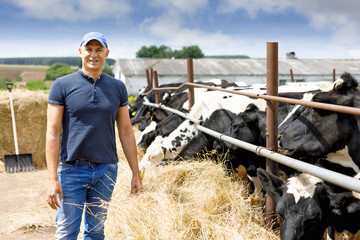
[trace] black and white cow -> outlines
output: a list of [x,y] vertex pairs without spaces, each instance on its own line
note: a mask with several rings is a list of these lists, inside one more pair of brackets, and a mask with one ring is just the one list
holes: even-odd
[[[202,132],[197,132],[199,133],[186,144],[181,152],[175,157],[174,161],[185,160],[191,159],[198,155],[212,150],[214,146],[215,138]],[[212,130],[220,133],[224,133],[233,120],[237,118],[237,114],[225,109],[220,109],[214,111],[206,121],[202,125],[202,126]]]
[[[144,98],[143,94],[147,91],[147,88],[145,88],[141,90],[140,89],[139,94],[134,103],[129,106],[129,112],[132,125],[133,124],[139,123],[143,121],[149,123],[152,115],[151,111],[153,110],[153,109],[145,105],[143,105],[144,99],[142,98]],[[184,91],[182,90],[160,90],[160,100],[169,104],[174,103],[174,107],[178,106],[181,99],[182,95],[176,99],[178,101],[171,101],[172,96],[177,96],[177,93]],[[172,87],[177,87],[181,85],[181,83],[173,83],[169,84],[164,84],[159,87],[163,88]],[[149,101],[151,102],[155,102],[155,93],[154,91],[152,92],[146,96]],[[159,119],[162,114],[164,110],[159,109]],[[180,105],[182,104],[181,102]]]
[[[174,159],[187,143],[198,134],[198,130],[190,120],[186,120],[168,136],[164,138],[160,136],[156,137],[155,141],[148,147],[145,154],[140,162],[140,168],[151,166],[158,163],[163,159]],[[261,99],[253,99],[248,97],[227,93],[215,91],[207,91],[200,94],[198,94],[197,100],[189,113],[192,117],[206,121],[215,110],[222,109],[229,110],[237,114],[245,110],[248,103],[253,103],[261,109],[265,110],[266,102]]]
[[[280,148],[284,149],[287,156],[313,163],[319,159],[324,158],[329,161],[353,169],[353,175],[360,172],[360,133],[359,129],[360,125],[360,116],[328,111],[309,107],[301,106],[294,111],[279,128]],[[345,73],[335,82],[332,91],[325,91],[317,93],[312,97],[311,101],[317,102],[334,104],[352,107],[360,107],[360,94],[357,81],[348,73]]]
[[[143,94],[149,89],[145,88],[139,91],[139,95],[136,100],[129,108],[129,112],[131,119],[132,124],[141,123],[141,128],[144,129],[144,127],[150,124],[151,120],[158,122],[162,121],[169,115],[167,111],[160,109],[149,107],[143,104]],[[160,103],[169,107],[176,109],[180,109],[188,99],[187,91],[188,87],[186,86],[181,89],[175,90],[160,90],[160,97],[161,101]],[[225,88],[232,87],[238,87],[238,85],[234,83],[230,83],[226,80],[222,80],[214,79],[215,80],[203,81],[196,81],[195,83],[209,86]],[[169,84],[163,84],[158,87],[160,88],[175,87],[179,87],[182,83],[171,83]],[[155,102],[155,92],[151,92],[147,97],[150,102]],[[201,88],[195,88],[195,92],[202,92],[208,90]],[[185,110],[189,107],[184,106]],[[196,96],[199,94],[195,94],[195,98]]]
[[[140,167],[149,166],[157,163],[163,159],[174,159],[177,155],[191,139],[198,134],[197,130],[189,120],[185,120],[182,124],[167,137],[164,138],[159,136],[156,143],[150,145],[140,163]],[[246,108],[247,104],[251,103],[260,104],[260,110],[265,110],[265,101],[261,99],[253,99],[242,96],[220,92],[207,91],[199,94],[195,94],[196,99],[195,104],[190,114],[191,115],[196,118],[202,117],[205,121],[215,109],[226,109],[232,112],[237,113],[243,112]],[[307,83],[302,86],[282,86],[281,92],[286,92],[290,90],[295,91],[303,91],[306,89],[315,90],[320,88],[324,84],[309,84]],[[243,89],[246,92],[264,93],[264,87],[254,86],[256,87]],[[189,151],[185,154],[188,156]],[[194,153],[191,149],[192,147],[189,149]],[[178,156],[182,157],[183,155]]]
[[264,190],[272,197],[276,199],[276,212],[281,223],[281,229],[280,234],[282,240],[319,240],[323,239],[324,233],[328,227],[332,227],[338,232],[342,232],[346,230],[354,234],[360,229],[360,200],[355,198],[352,193],[347,191],[335,193],[331,187],[322,180],[309,174],[302,174],[292,177],[285,181],[274,175],[259,168],[258,175],[262,183]]
[[[244,150],[234,145],[223,142],[203,133],[199,132],[184,148],[177,156],[174,160],[189,159],[193,158],[201,152],[212,150],[214,146],[218,153],[225,153],[226,159],[223,159],[227,170],[235,171],[240,165],[245,167],[248,172],[249,176],[256,176],[256,168],[265,166],[265,162],[264,158],[259,156],[254,153]],[[249,104],[244,112],[232,117],[231,123],[227,123],[230,118],[221,118],[215,121],[216,115],[212,116],[209,120],[209,124],[204,122],[203,126],[211,129],[228,136],[256,145],[265,146],[266,112],[260,110],[253,104]],[[307,93],[301,92],[282,92],[290,90],[290,89],[283,86],[278,96],[299,99],[309,92],[315,92],[319,91],[319,87],[315,85],[308,88],[310,89]],[[284,120],[293,106],[292,104],[283,103],[279,103],[278,119],[280,122]],[[220,122],[224,121],[221,128],[215,125],[222,123]],[[250,90],[255,90],[253,89],[247,89],[247,93]],[[284,169],[291,170],[283,166]],[[300,89],[304,91],[304,87]],[[297,87],[296,91],[300,91]],[[258,91],[259,89],[254,88]]]
[[[250,104],[244,112],[239,114],[238,117],[233,120],[228,128],[224,134],[233,138],[255,145],[262,146],[266,146],[266,112],[260,110],[254,105]],[[218,152],[223,148],[228,151],[227,155],[229,158],[229,164],[233,165],[232,169],[236,168],[240,164],[244,164],[250,168],[248,170],[251,176],[256,176],[256,169],[261,166],[265,166],[265,162],[263,158],[259,156],[254,153],[244,150],[232,144],[226,143],[221,144],[220,141],[217,147]],[[278,121],[281,122],[287,116],[293,105],[289,104],[279,104],[278,113]],[[250,162],[247,165],[246,162]]]
[[[142,138],[139,137],[137,144],[139,147],[146,148],[153,142],[156,136],[166,137],[167,136],[177,128],[184,120],[184,118],[176,114],[170,114],[170,115],[160,122],[158,123],[152,122],[155,124],[154,130],[152,125],[150,128],[151,130],[145,133],[140,137]],[[184,109],[183,112],[187,112]]]

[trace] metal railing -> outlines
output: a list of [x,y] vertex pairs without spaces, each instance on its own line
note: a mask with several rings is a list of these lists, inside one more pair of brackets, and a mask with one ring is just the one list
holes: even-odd
[[201,121],[193,117],[189,113],[184,113],[178,110],[170,108],[164,105],[160,104],[150,103],[146,97],[144,99],[144,105],[161,109],[177,114],[182,117],[196,123],[195,127],[200,131],[219,139],[247,150],[252,152],[260,156],[265,157],[282,164],[302,172],[308,173],[312,175],[339,186],[352,191],[360,192],[360,180],[329,170],[292,158],[283,155],[267,149],[263,147],[255,145],[233,138],[223,134],[204,127],[199,125]]
[[[342,113],[360,115],[360,109],[345,106],[308,101],[287,98],[278,96],[278,87],[277,83],[278,79],[277,72],[278,74],[277,43],[267,43],[267,95],[235,90],[226,89],[199,84],[193,82],[194,78],[193,72],[192,59],[188,59],[187,68],[188,66],[188,82],[184,83],[177,87],[159,88],[156,71],[151,70],[150,78],[147,69],[146,71],[149,91],[143,94],[145,100],[144,104],[148,106],[159,108],[179,115],[197,124],[196,125],[197,129],[212,136],[257,154],[258,155],[267,158],[266,165],[266,170],[272,173],[276,173],[274,169],[278,167],[273,163],[279,163],[295,169],[299,171],[307,173],[320,178],[328,182],[352,191],[360,192],[360,180],[329,170],[277,153],[277,148],[274,144],[277,140],[277,102],[281,102],[333,111]],[[194,118],[190,115],[160,104],[160,90],[178,90],[188,86],[189,104],[189,113],[194,103],[194,87],[226,92],[245,96],[253,98],[259,98],[267,101],[267,108],[266,147],[257,146],[230,137],[201,126],[199,120]],[[266,213],[270,216],[275,211],[276,201],[268,196],[266,202]],[[149,94],[155,91],[156,100],[156,104],[149,102],[146,97]],[[333,82],[335,79],[335,70],[333,70]],[[152,88],[152,83],[154,79],[155,88]]]

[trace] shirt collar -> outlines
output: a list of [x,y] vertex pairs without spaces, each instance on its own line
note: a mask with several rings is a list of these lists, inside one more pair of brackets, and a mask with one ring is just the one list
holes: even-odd
[[[89,76],[84,73],[80,67],[78,71],[81,75],[82,76],[86,79],[90,81],[95,81],[92,79],[93,78]],[[100,78],[104,75],[104,72],[102,72],[102,73],[97,80],[97,81],[101,79]]]

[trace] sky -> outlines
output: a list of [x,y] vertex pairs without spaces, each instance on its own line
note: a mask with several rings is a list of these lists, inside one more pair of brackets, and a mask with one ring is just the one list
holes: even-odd
[[278,42],[278,58],[286,58],[286,52],[295,52],[298,59],[360,59],[360,0],[195,0],[0,0],[0,58],[17,57],[46,57],[77,56],[80,42],[84,34],[91,31],[102,32],[108,41],[111,58],[135,58],[138,50],[143,46],[158,46],[165,45],[174,50],[180,50],[185,46],[197,45],[206,56],[223,55],[245,55],[251,58],[266,58],[266,42]]

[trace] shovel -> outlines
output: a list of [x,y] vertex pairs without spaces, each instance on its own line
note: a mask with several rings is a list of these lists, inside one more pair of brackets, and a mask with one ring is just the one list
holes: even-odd
[[8,173],[13,173],[21,171],[34,171],[34,168],[32,160],[32,154],[19,154],[17,138],[16,126],[15,119],[14,110],[11,92],[13,87],[13,83],[11,82],[7,82],[6,85],[9,91],[10,103],[12,120],[15,149],[15,155],[5,155],[4,158],[5,166],[7,174]]

